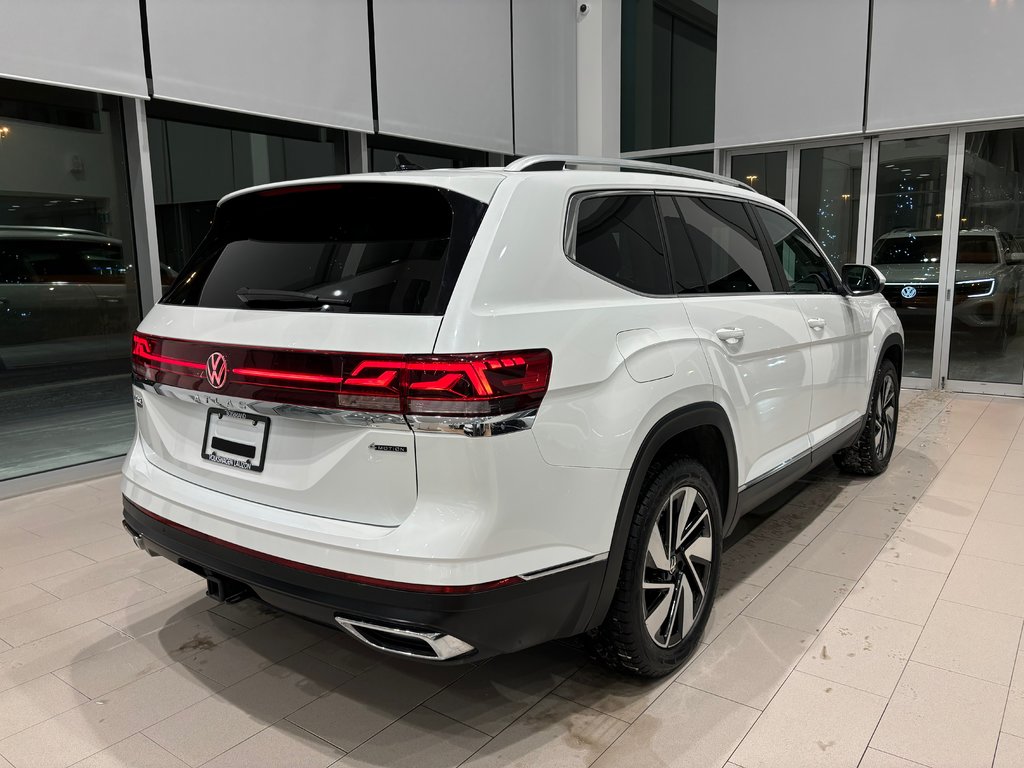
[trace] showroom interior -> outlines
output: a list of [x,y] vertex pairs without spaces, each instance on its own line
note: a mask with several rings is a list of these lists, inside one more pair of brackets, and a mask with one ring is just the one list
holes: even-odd
[[[1024,84],[1012,64],[1024,26],[1024,3],[1007,0],[339,0],[61,0],[47,4],[4,0],[0,25],[0,766],[598,766],[1024,767],[1024,203]],[[901,411],[892,464],[876,479],[841,474],[827,461],[751,514],[726,541],[717,600],[700,644],[680,672],[654,680],[635,680],[604,669],[574,637],[474,664],[432,666],[372,653],[341,632],[302,621],[253,600],[222,604],[207,597],[205,578],[137,550],[121,526],[120,468],[137,429],[131,377],[132,334],[204,240],[221,197],[254,185],[341,174],[396,171],[403,162],[429,169],[495,167],[538,153],[628,158],[718,174],[748,185],[796,214],[838,270],[850,263],[876,266],[905,332]]]

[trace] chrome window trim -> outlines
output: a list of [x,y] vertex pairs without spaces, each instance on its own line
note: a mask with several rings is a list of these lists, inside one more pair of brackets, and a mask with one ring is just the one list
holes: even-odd
[[607,560],[608,552],[599,554],[551,567],[534,571],[520,575],[523,580],[527,581],[536,579],[570,570],[579,567]]

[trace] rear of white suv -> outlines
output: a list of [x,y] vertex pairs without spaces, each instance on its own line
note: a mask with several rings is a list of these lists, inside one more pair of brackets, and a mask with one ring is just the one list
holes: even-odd
[[[813,286],[853,306],[860,324],[813,339],[797,299],[785,292],[787,255],[773,265],[772,237],[751,204],[772,205],[748,192],[704,180],[660,179],[649,174],[520,172],[506,171],[423,172],[340,178],[257,188],[222,200],[210,235],[133,338],[133,369],[139,430],[124,470],[125,523],[139,546],[202,574],[220,600],[249,596],[346,631],[381,650],[436,661],[475,659],[589,631],[604,659],[642,674],[662,674],[680,663],[699,638],[713,598],[723,537],[743,511],[801,470],[843,448],[867,471],[880,471],[889,459],[898,401],[884,402],[881,372],[902,362],[898,321],[874,289],[857,298],[828,267]],[[739,237],[765,275],[741,279],[729,255],[740,249]],[[810,403],[820,378],[825,399],[816,416]],[[725,226],[693,224],[704,213]],[[765,381],[735,381],[754,372]]]

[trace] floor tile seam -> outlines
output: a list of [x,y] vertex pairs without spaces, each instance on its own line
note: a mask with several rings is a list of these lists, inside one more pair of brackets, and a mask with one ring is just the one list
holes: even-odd
[[[342,753],[342,759],[355,750],[346,750],[330,741],[314,733],[305,727],[293,721],[287,719],[287,717],[282,719],[287,721],[290,725],[303,731],[319,741],[323,742],[332,748],[336,749]],[[327,766],[330,768],[338,763],[336,761]]]
[[[803,566],[791,564],[787,568],[792,568],[806,572],[843,580],[850,583],[851,588],[857,584],[863,575],[863,571],[858,577],[853,577],[835,574]],[[877,538],[873,540],[879,541]],[[863,570],[866,572],[867,568]]]
[[884,701],[888,701],[891,697],[891,694],[881,694],[852,684],[848,682],[836,680],[826,677],[824,675],[802,669],[798,666],[794,671],[814,678],[823,682],[848,688]]
[[872,749],[883,754],[911,763],[916,766],[920,766],[920,768],[933,768],[935,767],[916,760],[899,755],[893,753],[875,746],[871,746],[870,742],[865,748],[865,750],[860,762],[862,763],[868,749]]
[[946,668],[934,663],[922,661],[912,656],[908,661],[911,661],[918,665],[928,667],[932,669],[952,674],[957,675],[977,681],[998,686],[1007,690],[1008,693],[1010,683],[1002,683],[986,678],[960,671]]
[[[467,675],[471,671],[478,667],[468,667],[465,673],[457,677],[451,682],[425,697],[411,707],[405,710],[401,714],[390,721],[355,746],[350,750],[346,750],[338,745],[322,736],[317,737],[322,740],[326,741],[337,748],[340,749],[347,754],[354,752],[373,738],[380,734],[382,731],[404,718],[414,710],[420,706],[425,705],[426,701],[436,695]],[[304,704],[296,710],[282,717],[281,720],[287,720],[291,723],[298,725],[298,724],[291,720],[290,717],[311,704],[327,695],[323,693],[320,697]],[[334,688],[329,693],[336,691],[364,674],[372,670],[374,668],[371,668],[358,675],[352,677]],[[303,728],[304,731],[309,729]],[[317,736],[315,733],[312,735]],[[302,654],[302,651],[298,652]],[[437,714],[443,714],[442,712]],[[313,733],[311,730],[310,733]]]
[[52,672],[48,672],[31,679],[14,687],[3,691],[0,696],[20,687],[37,681],[44,677],[52,677],[59,683],[63,683],[79,694],[86,697],[86,701],[80,703],[53,714],[39,721],[7,734],[0,738],[0,742],[24,732],[34,727],[42,724],[67,712],[92,702],[94,700],[86,694],[65,681],[57,677]]
[[[1010,676],[1010,681],[1007,687],[1006,697],[1004,701],[1002,714],[1000,718],[999,731],[1000,734],[1004,733],[1003,729],[1005,722],[1006,711],[1008,707],[1010,694],[1013,684],[1014,676],[1017,672],[1017,664],[1019,660],[1022,638],[1024,638],[1024,624],[1018,636],[1018,640],[1017,651],[1014,655],[1014,662],[1011,667]],[[998,752],[998,739],[996,751],[993,756],[993,764],[994,766],[995,756]]]
[[1005,610],[1001,610],[986,606],[980,606],[942,596],[941,592],[936,601],[941,600],[945,602],[964,607],[985,611],[1003,616],[1015,618],[1019,620],[1024,620],[1024,613],[1011,613]]
[[[734,621],[741,616],[748,620],[753,620],[762,622],[793,631],[809,635],[815,637],[820,634],[820,630],[815,630],[811,631],[781,623],[781,622],[747,614],[741,611],[733,620]],[[830,615],[829,620],[832,620]],[[720,633],[719,638],[722,637]]]
[[[867,745],[870,746],[877,733],[878,728],[883,720],[892,702],[893,697],[899,689],[911,661],[917,664],[922,664],[922,662],[915,661],[913,658],[921,639],[934,612],[934,610],[948,582],[950,576],[962,549],[962,544],[954,560],[949,572],[944,576],[942,585],[939,589],[937,594],[929,609],[925,622],[921,625],[922,629],[915,640],[902,669],[893,691],[887,702],[879,719],[868,740]],[[924,666],[929,666],[935,669],[942,669],[925,664]],[[941,670],[955,674],[959,674],[946,670]],[[898,754],[897,757],[903,757]]]
[[[40,605],[35,605],[28,608],[24,608],[14,613],[3,615],[0,621],[3,621],[20,616],[30,611],[54,605],[56,603],[62,602],[61,598],[54,595],[41,587],[37,587],[48,596],[54,599]],[[26,586],[37,586],[33,584],[29,585],[23,585],[13,589],[20,589]],[[0,598],[4,593],[0,592]]]
[[[429,704],[429,702],[431,697],[415,708],[421,708],[426,709],[437,715],[445,718],[462,726],[470,729],[485,737],[490,740],[496,737],[484,731],[449,714],[442,712]],[[554,695],[554,691],[550,691],[547,695]],[[501,729],[503,731],[507,725]],[[561,696],[560,696],[560,698],[566,698]],[[622,718],[615,718],[618,719]]]
[[[48,634],[37,637],[13,647],[23,647],[31,643],[36,642],[59,632],[77,627],[94,620],[103,621],[103,618],[119,611],[142,604],[157,597],[161,597],[164,595],[159,595],[141,599],[122,606],[99,616],[94,616],[69,626],[63,627]],[[27,611],[7,617],[0,621],[4,621],[8,618],[13,618],[17,616],[23,616],[27,613],[33,610],[38,610],[45,608],[52,607],[58,603],[64,602],[64,600],[58,598],[56,602],[47,603],[47,604],[30,609]],[[97,589],[103,589],[117,583],[118,582],[113,582],[110,584],[95,588]],[[126,581],[129,579],[135,577],[126,577],[117,581]],[[125,634],[124,632],[115,627],[111,627],[120,633]],[[87,594],[89,592],[85,592],[73,597],[76,597]],[[147,585],[143,582],[139,582],[144,586],[150,586],[152,585]],[[4,638],[0,635],[0,639]],[[151,587],[157,589],[159,588],[153,587]]]
[[[672,685],[677,685],[698,691],[703,694],[717,697],[733,704],[757,711],[759,713],[763,713],[764,709],[748,703],[742,702],[724,695],[711,691],[705,689],[696,684],[687,682],[683,682],[677,678],[673,680],[669,687]],[[768,708],[766,703],[765,708]]]

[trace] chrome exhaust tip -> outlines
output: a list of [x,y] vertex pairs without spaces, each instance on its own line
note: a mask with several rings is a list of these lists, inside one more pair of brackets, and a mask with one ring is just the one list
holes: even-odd
[[148,550],[145,544],[145,541],[142,535],[132,529],[127,522],[122,520],[122,526],[132,539],[132,541],[136,548],[149,554]]
[[397,655],[431,661],[444,661],[463,656],[476,650],[473,646],[453,636],[438,632],[395,628],[336,615],[335,621],[354,638],[365,644],[378,650]]

